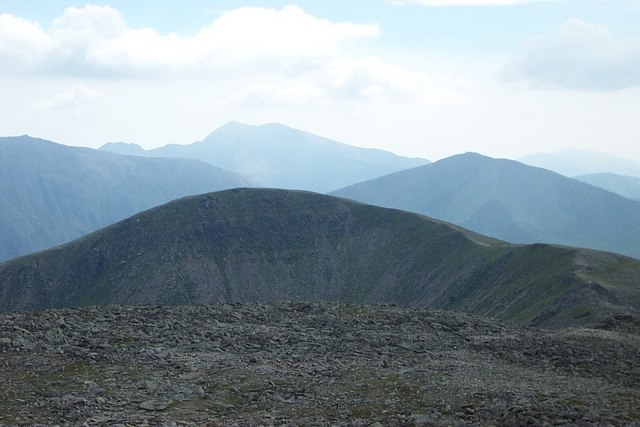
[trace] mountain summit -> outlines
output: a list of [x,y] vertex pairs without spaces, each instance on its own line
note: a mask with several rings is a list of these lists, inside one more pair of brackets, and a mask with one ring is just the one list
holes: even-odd
[[133,153],[156,157],[177,157],[198,159],[219,167],[237,172],[260,186],[326,192],[359,182],[428,163],[425,159],[401,157],[389,152],[381,150],[355,147],[275,123],[256,126],[234,122],[230,122],[214,131],[202,141],[187,145],[173,144],[143,152],[128,145],[116,144],[104,145],[101,149],[128,154]]

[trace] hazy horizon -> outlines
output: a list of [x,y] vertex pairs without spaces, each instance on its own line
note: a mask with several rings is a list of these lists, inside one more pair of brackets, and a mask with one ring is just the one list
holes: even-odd
[[278,123],[355,146],[384,149],[400,155],[435,160],[471,150],[492,157],[519,159],[523,155],[569,149],[597,151],[640,162],[640,26],[640,0],[385,0],[364,2],[260,1],[205,1],[163,2],[110,0],[94,5],[79,1],[28,2],[0,0],[0,86],[2,113],[0,136],[27,134],[64,144],[96,148],[112,141],[135,143],[149,149],[172,143],[187,144],[198,141],[230,120],[251,124]]

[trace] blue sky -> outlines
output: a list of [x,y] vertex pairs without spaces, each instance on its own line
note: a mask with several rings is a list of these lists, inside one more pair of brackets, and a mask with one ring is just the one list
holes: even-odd
[[251,123],[278,122],[355,145],[382,148],[401,154],[435,159],[470,150],[497,157],[517,158],[525,154],[569,148],[597,150],[640,161],[640,0],[451,0],[252,1],[111,1],[91,3],[76,1],[0,1],[0,135],[29,134],[66,144],[96,147],[108,141],[135,142],[147,148],[173,143],[188,143],[199,140],[230,119]]

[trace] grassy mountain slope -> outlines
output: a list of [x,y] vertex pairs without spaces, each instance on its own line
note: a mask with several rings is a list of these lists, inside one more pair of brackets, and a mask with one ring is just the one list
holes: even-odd
[[43,140],[23,136],[19,137],[0,138],[0,261],[22,255],[66,242],[149,208],[182,196],[246,185],[246,181],[233,174],[198,161],[178,159],[148,159],[112,154],[84,148],[64,146]]
[[545,245],[515,246],[490,239],[411,213],[376,207],[313,193],[258,189],[236,189],[181,199],[147,211],[61,247],[0,264],[0,310],[8,310],[121,303],[190,304],[217,301],[249,302],[283,300],[329,300],[356,303],[397,303],[402,305],[456,309],[529,324],[558,325],[588,322],[613,312],[636,313],[640,304],[638,300],[640,262],[620,256]]
[[640,200],[640,177],[629,176],[613,174],[614,173],[597,173],[595,174],[590,174],[577,176],[573,178],[590,184],[631,199]]
[[[402,157],[386,151],[355,147],[278,124],[269,124],[258,126],[253,126],[231,121],[215,131],[202,141],[187,145],[170,144],[164,147],[142,152],[155,157],[172,157],[195,158],[226,169],[236,171],[256,183],[266,187],[297,189],[325,192],[397,171],[429,163],[428,160]],[[107,144],[102,149],[113,151],[141,154],[141,150],[126,144]]]
[[591,248],[640,257],[640,203],[543,169],[528,166],[514,161],[493,159],[472,153],[468,153],[441,160],[432,164],[393,174],[336,191],[331,194],[381,206],[416,212],[456,224],[483,234],[516,243],[530,243],[541,242]]

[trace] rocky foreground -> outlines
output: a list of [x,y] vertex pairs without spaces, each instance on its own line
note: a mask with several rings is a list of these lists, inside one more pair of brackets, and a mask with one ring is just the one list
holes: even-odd
[[516,424],[640,425],[640,323],[632,317],[611,318],[594,329],[537,330],[515,327],[495,320],[455,313],[382,306],[357,306],[323,303],[278,303],[270,304],[221,304],[181,307],[119,306],[5,314],[0,317],[0,425],[167,425],[381,425]]

